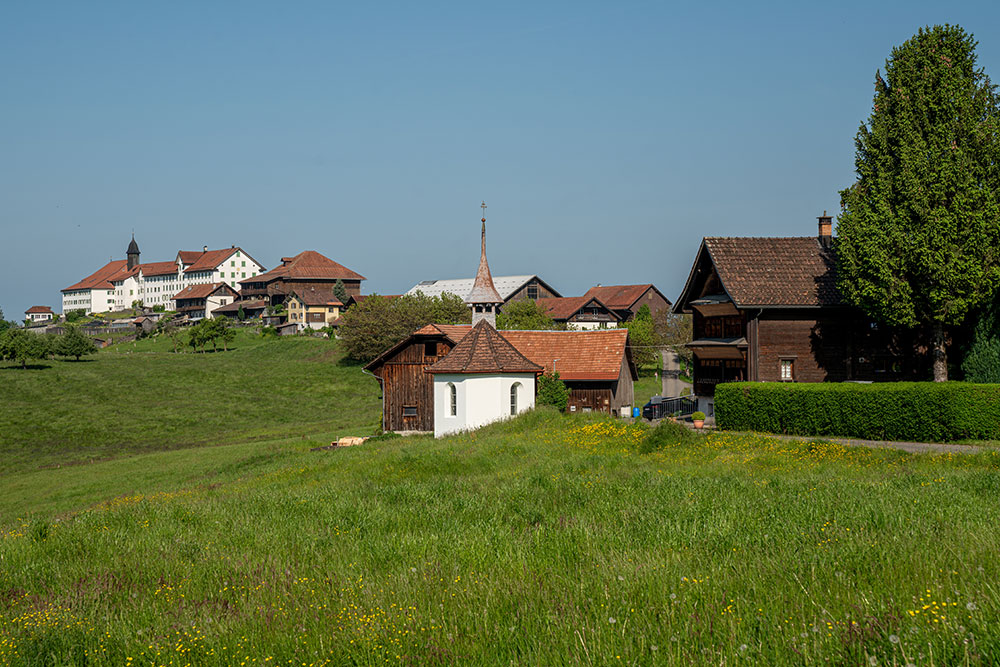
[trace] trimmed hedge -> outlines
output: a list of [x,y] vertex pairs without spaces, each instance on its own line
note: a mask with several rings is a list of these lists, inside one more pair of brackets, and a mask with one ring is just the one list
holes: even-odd
[[1000,385],[976,384],[955,382],[937,383],[924,382],[861,384],[850,383],[802,384],[778,383],[726,383],[717,385],[715,395],[715,412],[717,427],[724,429],[816,436],[835,436],[882,440],[941,442],[969,439],[1000,439]]

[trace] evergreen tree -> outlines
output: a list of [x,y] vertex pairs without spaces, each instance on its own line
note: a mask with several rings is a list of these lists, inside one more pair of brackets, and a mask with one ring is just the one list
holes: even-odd
[[935,381],[947,380],[946,325],[958,325],[995,296],[1000,280],[1000,117],[995,87],[976,62],[975,40],[960,27],[947,25],[924,29],[893,52],[886,62],[885,78],[876,73],[873,109],[866,124],[862,124],[856,136],[856,184],[842,191],[837,241],[838,287],[845,298],[877,321],[895,326],[922,327],[928,332],[933,356]]
[[345,285],[341,279],[337,279],[333,291],[334,296],[343,304],[346,304],[349,298]]
[[997,315],[997,307],[983,310],[977,319],[974,329],[974,337],[962,363],[962,369],[965,380],[969,382],[982,383],[1000,383],[1000,319]]

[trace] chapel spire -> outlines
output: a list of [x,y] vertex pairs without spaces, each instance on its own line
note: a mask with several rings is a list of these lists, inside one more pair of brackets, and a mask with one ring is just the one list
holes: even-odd
[[131,241],[126,251],[127,259],[127,269],[130,270],[137,266],[139,262],[140,251],[134,236],[134,232],[133,230]]
[[496,290],[490,271],[486,254],[486,222],[485,213],[486,205],[484,201],[481,206],[483,211],[481,234],[481,255],[478,269],[472,289],[464,301],[472,310],[472,325],[476,324],[481,320],[486,320],[491,326],[496,327],[495,317],[497,308],[504,302]]

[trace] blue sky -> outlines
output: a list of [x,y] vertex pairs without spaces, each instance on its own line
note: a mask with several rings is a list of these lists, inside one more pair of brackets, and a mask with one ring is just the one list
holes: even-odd
[[424,279],[472,276],[478,260],[479,201],[489,204],[489,257],[495,274],[537,273],[566,296],[580,294],[593,284],[653,282],[673,300],[681,288],[702,235],[790,236],[815,234],[817,214],[840,209],[838,191],[853,181],[854,134],[870,111],[874,76],[892,49],[925,25],[957,22],[977,37],[980,64],[1000,82],[1000,9],[991,2],[687,3],[218,3],[3,3],[0,19],[0,306],[11,320],[33,304],[59,305],[59,291],[125,251],[133,227],[145,261],[171,260],[178,249],[239,245],[271,269],[281,256],[313,248],[367,276],[365,292],[397,293]]

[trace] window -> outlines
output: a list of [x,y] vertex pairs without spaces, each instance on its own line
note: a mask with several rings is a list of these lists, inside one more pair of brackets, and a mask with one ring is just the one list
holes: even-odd
[[528,285],[526,290],[527,298],[532,299],[538,299],[538,284],[533,282]]
[[245,272],[241,272],[241,278],[245,278],[246,276]]
[[403,406],[402,411],[402,417],[417,417],[417,410],[416,406]]
[[241,261],[241,267],[245,267],[246,265],[245,259],[244,261]]
[[235,261],[231,261],[231,267],[235,267]]
[[457,391],[456,386],[452,383],[448,383],[450,404],[449,402],[449,416],[457,416]]
[[513,416],[517,414],[518,406],[518,394],[521,383],[517,382],[512,385],[510,391],[510,415]]
[[437,342],[427,342],[424,346],[424,356],[437,356]]
[[780,359],[780,380],[786,382],[790,382],[794,380],[794,359]]

